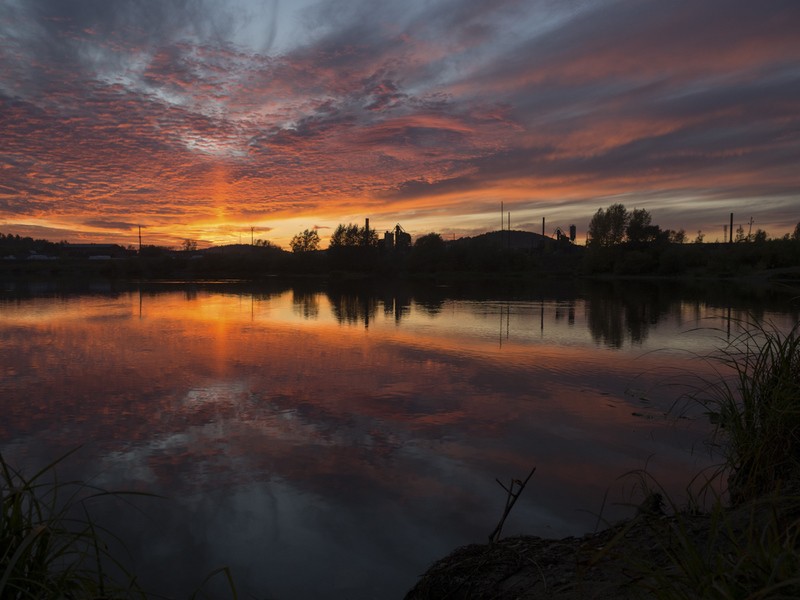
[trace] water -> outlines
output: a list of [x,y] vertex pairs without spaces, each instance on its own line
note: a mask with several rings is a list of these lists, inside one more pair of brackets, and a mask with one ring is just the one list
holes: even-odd
[[[537,470],[506,523],[504,533],[560,537],[581,534],[631,513],[638,479],[623,474],[646,467],[666,490],[679,495],[693,475],[714,462],[703,443],[710,428],[697,412],[669,411],[696,375],[712,377],[709,364],[699,358],[739,332],[736,320],[755,314],[787,327],[797,320],[797,307],[787,295],[714,288],[679,289],[673,284],[581,284],[507,290],[473,284],[462,288],[293,287],[278,282],[257,289],[244,284],[160,285],[114,289],[110,284],[69,292],[51,285],[6,284],[0,300],[0,448],[10,462],[30,472],[80,445],[59,471],[108,489],[145,491],[165,497],[93,502],[92,510],[126,542],[131,566],[146,587],[169,597],[186,597],[215,567],[230,565],[240,596],[260,598],[401,598],[430,563],[460,545],[485,542],[500,516],[506,497],[495,478],[505,483]],[[209,588],[220,595],[223,581],[216,577]]]

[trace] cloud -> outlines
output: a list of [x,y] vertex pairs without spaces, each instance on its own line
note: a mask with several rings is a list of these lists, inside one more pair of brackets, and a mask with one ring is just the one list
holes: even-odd
[[767,9],[748,1],[671,2],[507,0],[490,3],[474,0],[379,2],[263,3],[238,0],[234,4],[197,0],[175,2],[31,0],[0,5],[0,59],[5,69],[0,78],[0,182],[0,218],[75,223],[146,223],[156,227],[193,222],[200,235],[222,222],[242,227],[251,222],[287,236],[277,221],[304,214],[316,224],[367,212],[379,215],[428,215],[424,230],[442,229],[501,200],[559,206],[577,216],[601,199],[627,195],[661,198],[673,204],[691,196],[696,206],[726,195],[732,200],[758,197],[783,215],[781,199],[800,188],[794,170],[800,156],[800,73],[791,58],[800,55],[800,43],[792,26],[800,14],[797,3],[778,0]]
[[129,223],[121,221],[90,220],[83,223],[86,226],[100,229],[123,230],[132,230],[138,228],[138,224]]

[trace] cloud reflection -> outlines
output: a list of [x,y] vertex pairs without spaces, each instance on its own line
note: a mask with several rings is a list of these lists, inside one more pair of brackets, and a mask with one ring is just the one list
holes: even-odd
[[[701,423],[663,419],[676,390],[657,387],[666,374],[704,367],[688,361],[685,349],[701,351],[717,340],[701,333],[676,335],[699,317],[718,315],[714,306],[672,300],[662,291],[642,295],[649,333],[610,334],[594,332],[593,313],[608,314],[613,303],[598,305],[597,289],[583,298],[541,293],[540,297],[477,301],[459,296],[382,291],[376,294],[280,289],[254,294],[233,293],[222,286],[191,290],[25,298],[4,303],[0,326],[0,403],[3,446],[23,455],[56,455],[83,442],[87,446],[76,459],[97,484],[161,493],[173,498],[164,510],[170,538],[201,564],[215,563],[223,549],[241,558],[251,589],[266,589],[264,577],[235,545],[234,534],[261,553],[280,553],[284,567],[306,559],[309,546],[327,549],[336,557],[350,551],[363,562],[373,550],[382,562],[374,583],[385,574],[400,588],[409,572],[418,573],[431,558],[459,544],[484,538],[496,521],[501,501],[493,479],[521,476],[536,464],[535,492],[517,509],[508,529],[558,536],[593,528],[595,518],[575,511],[598,509],[604,492],[620,475],[649,461],[663,484],[680,490],[704,458],[689,451],[702,438]],[[301,584],[272,571],[277,588],[288,589]],[[341,564],[347,587],[356,571]],[[619,323],[634,316],[621,305]],[[393,553],[403,558],[404,576]]]

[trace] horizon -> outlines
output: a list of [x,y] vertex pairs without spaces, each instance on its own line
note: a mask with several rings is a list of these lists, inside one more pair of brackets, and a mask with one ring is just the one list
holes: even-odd
[[265,239],[287,249],[292,236],[306,229],[317,230],[325,247],[337,224],[370,222],[379,233],[399,223],[415,238],[434,231],[447,240],[495,231],[499,216],[511,212],[511,229],[539,233],[544,216],[547,235],[575,224],[581,245],[595,210],[617,203],[648,210],[661,229],[684,229],[690,241],[701,229],[709,242],[721,239],[731,212],[736,226],[764,230],[774,239],[792,231],[798,221],[800,138],[799,4],[786,0],[771,3],[767,9],[746,0],[666,3],[601,0],[555,3],[533,0],[408,2],[239,0],[227,3],[193,0],[177,5],[152,1],[27,0],[0,4],[0,135],[0,231],[37,239],[138,245],[138,226],[150,244],[173,247],[190,238],[202,248]]

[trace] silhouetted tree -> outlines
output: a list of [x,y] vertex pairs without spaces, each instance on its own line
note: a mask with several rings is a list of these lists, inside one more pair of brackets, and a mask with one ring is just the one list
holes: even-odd
[[682,229],[676,231],[668,230],[668,238],[671,243],[680,244],[685,243],[686,239],[686,232]]
[[796,241],[800,241],[800,222],[798,222],[796,226],[792,235],[792,239]]
[[592,218],[588,229],[589,245],[602,247],[611,246],[621,243],[625,239],[626,230],[630,217],[624,205],[617,203],[610,206],[605,210],[599,209]]
[[368,233],[365,227],[360,227],[354,224],[343,225],[339,224],[331,237],[328,247],[332,249],[339,248],[365,246],[377,246],[377,232],[371,229]]
[[196,240],[190,239],[184,239],[181,245],[181,249],[184,251],[196,251],[198,246]]
[[758,228],[753,235],[753,241],[757,243],[761,243],[766,242],[768,237],[767,232],[759,228]]
[[442,268],[445,256],[445,243],[441,235],[437,233],[430,233],[425,235],[418,237],[414,244],[410,259],[410,265],[415,270],[420,270],[435,271]]
[[442,236],[437,233],[429,233],[418,238],[414,244],[414,248],[425,252],[438,251],[443,250],[445,245]]
[[310,230],[306,229],[292,238],[290,245],[292,252],[297,253],[308,252],[318,250],[320,242],[319,234],[314,230]]
[[642,242],[647,241],[648,229],[651,225],[652,218],[649,212],[644,209],[634,209],[630,214],[626,231],[628,240],[634,242]]
[[660,230],[657,226],[652,225],[652,218],[649,212],[644,209],[634,209],[629,215],[627,221],[626,233],[628,242],[639,243],[650,242],[655,240]]
[[604,211],[601,207],[593,216],[588,227],[587,233],[588,237],[588,245],[593,246],[604,246],[608,245],[609,231],[609,222]]
[[699,230],[698,229],[696,238],[695,238],[693,243],[699,244],[703,243],[703,242],[705,235],[702,231],[703,230]]

